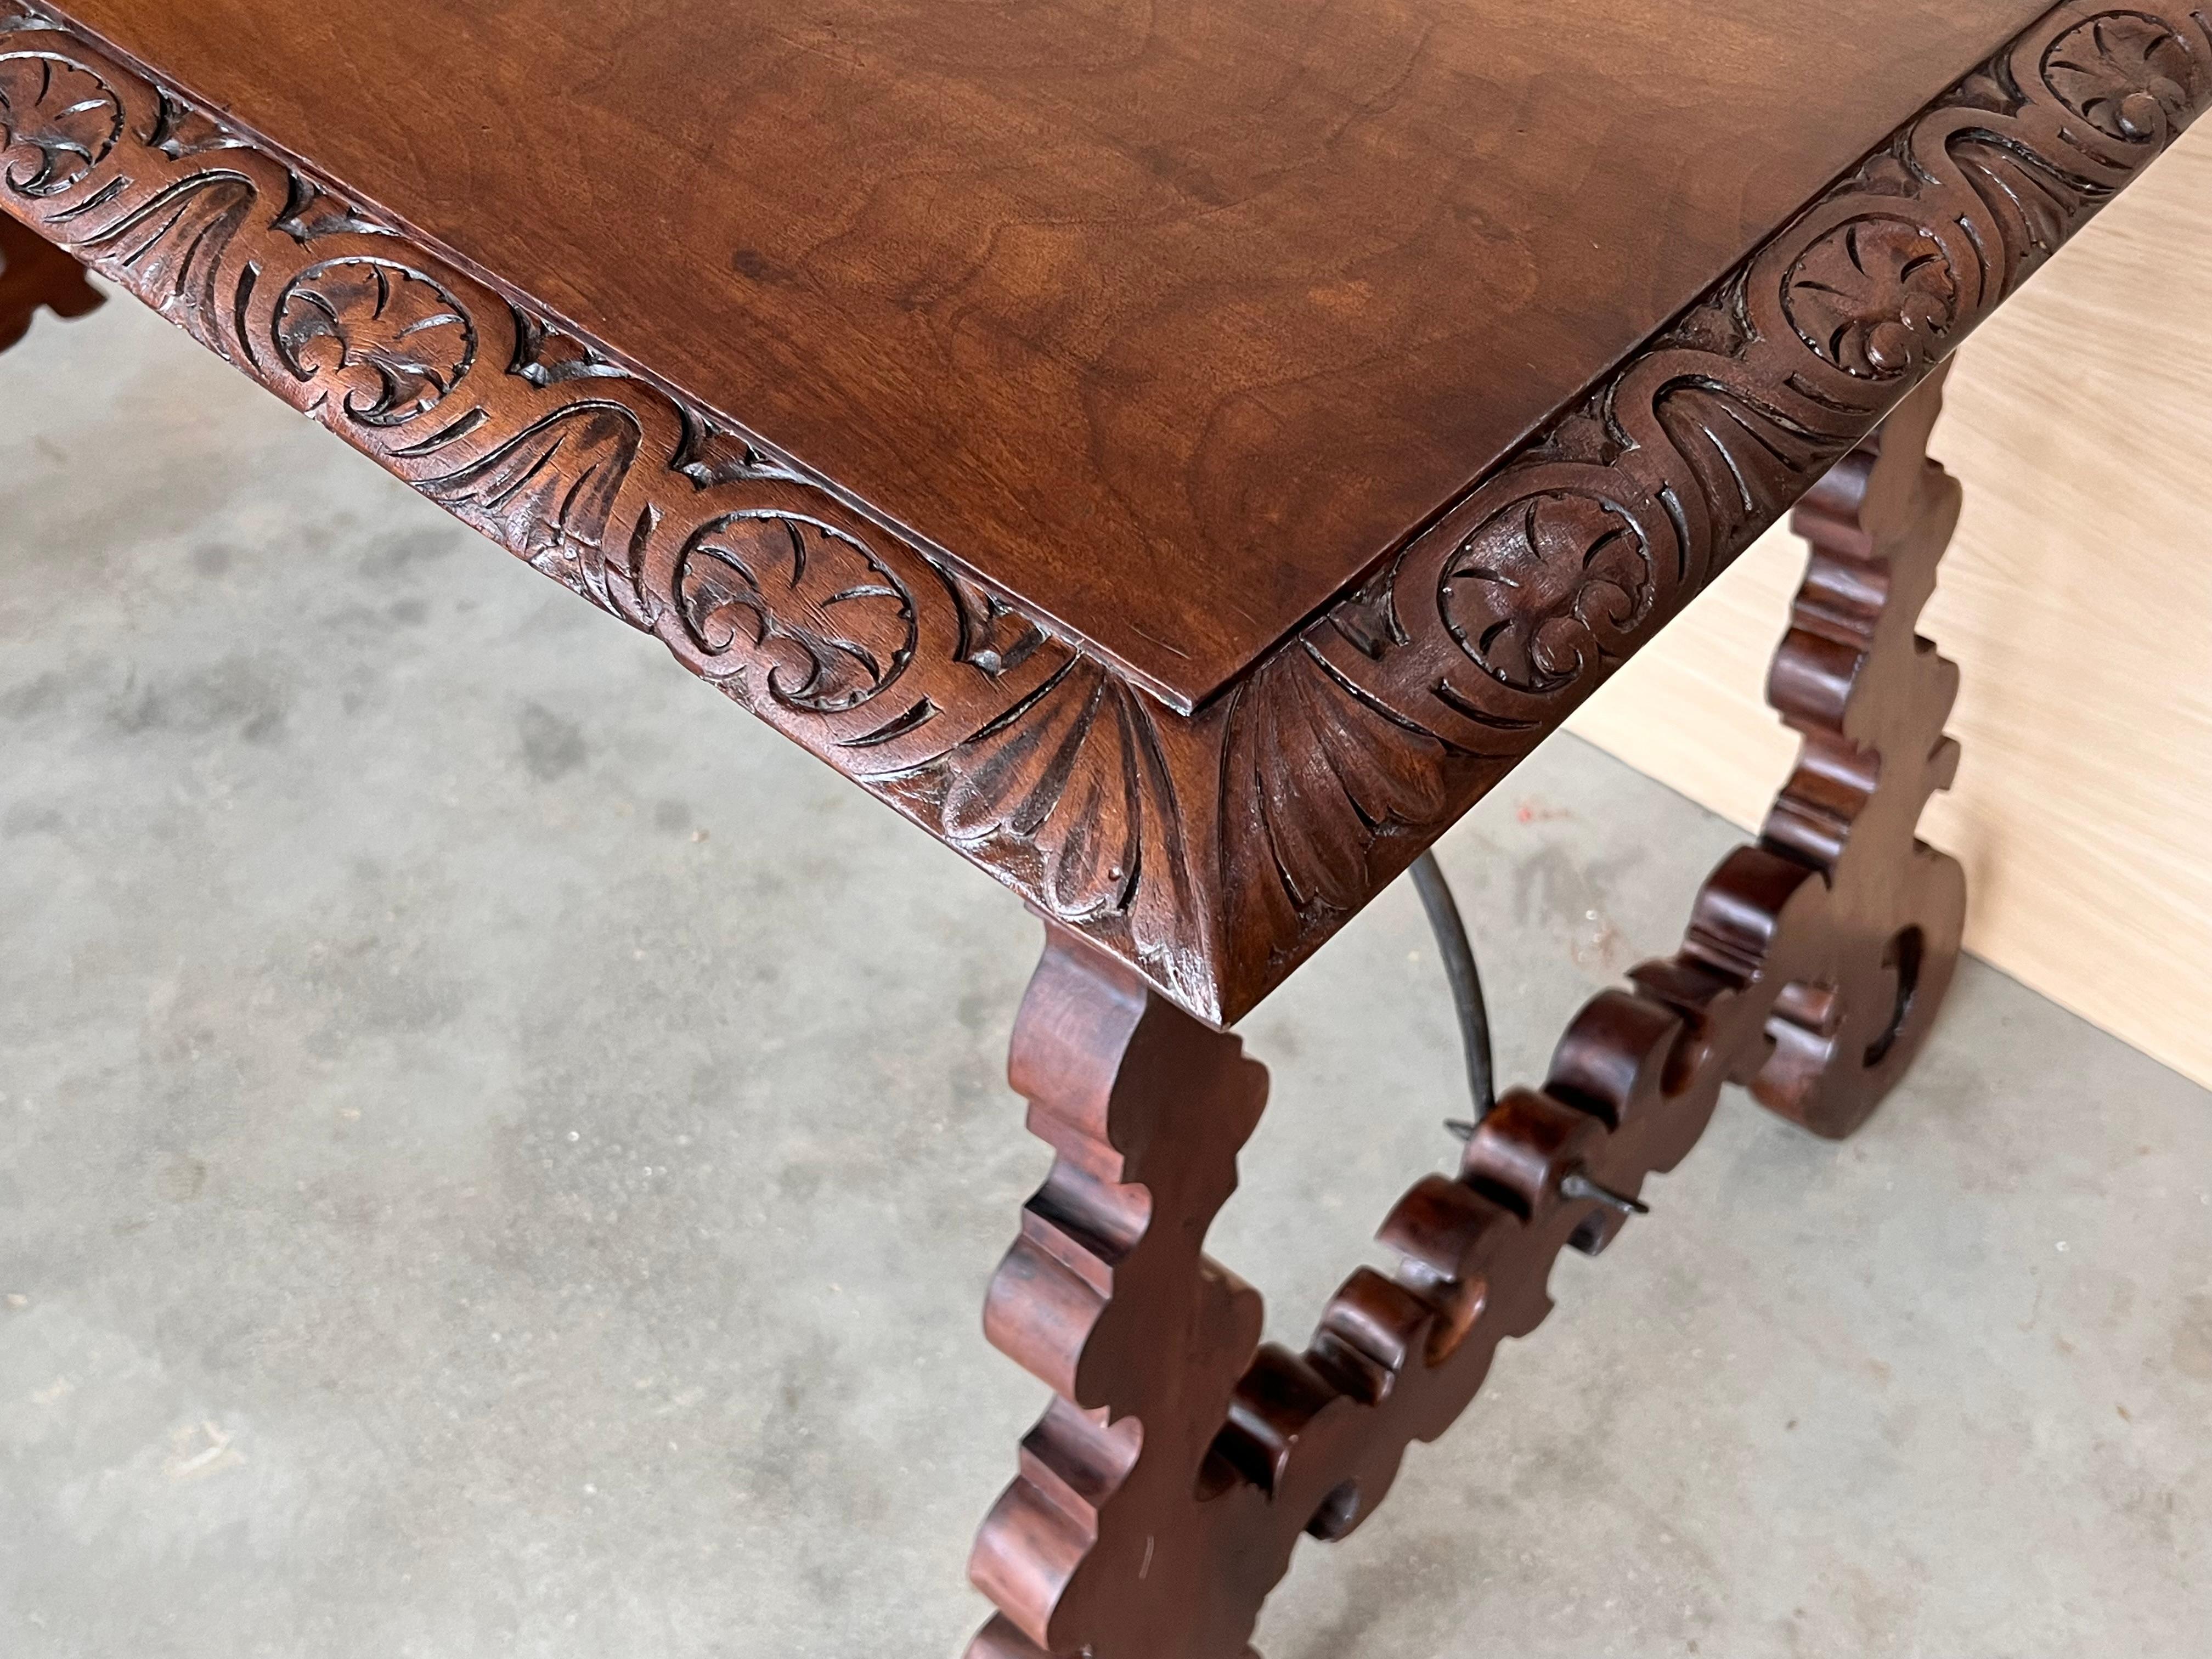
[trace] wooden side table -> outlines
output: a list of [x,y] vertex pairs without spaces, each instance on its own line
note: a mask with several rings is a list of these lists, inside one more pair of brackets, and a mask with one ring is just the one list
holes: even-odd
[[[88,264],[471,526],[602,608],[1023,896],[1048,939],[1013,1039],[1012,1079],[1057,1158],[988,1294],[987,1333],[1055,1393],[976,1546],[972,1576],[999,1608],[971,1659],[1238,1659],[1300,1536],[1344,1537],[1388,1495],[1408,1443],[1440,1436],[1478,1392],[1498,1343],[1538,1326],[1559,1250],[1601,1251],[1699,1137],[1727,1081],[1823,1136],[1861,1125],[1925,1041],[1959,955],[1965,880],[1914,829],[1958,761],[1942,732],[1957,675],[1914,630],[1960,503],[1925,447],[1954,348],[2212,100],[2212,16],[2173,3],[1840,0],[1815,16],[1747,1],[1230,0],[1200,8],[941,6],[928,0],[453,7],[431,0],[194,0],[0,3],[0,344],[40,307],[82,314]],[[1266,1099],[1266,1073],[1224,1033],[1501,778],[1756,536],[1790,508],[1813,555],[1770,684],[1802,753],[1759,840],[1728,857],[1696,898],[1684,945],[1577,1015],[1541,1088],[1478,1092],[1459,1175],[1418,1181],[1382,1225],[1399,1269],[1353,1273],[1301,1351],[1263,1343],[1259,1297],[1202,1249]]]

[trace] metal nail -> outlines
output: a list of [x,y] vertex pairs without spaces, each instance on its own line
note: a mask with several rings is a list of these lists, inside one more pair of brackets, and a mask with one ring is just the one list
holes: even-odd
[[1650,1213],[1650,1206],[1635,1198],[1612,1190],[1597,1182],[1583,1171],[1577,1170],[1563,1178],[1559,1186],[1562,1196],[1571,1200],[1595,1201],[1607,1206],[1624,1215],[1644,1215]]

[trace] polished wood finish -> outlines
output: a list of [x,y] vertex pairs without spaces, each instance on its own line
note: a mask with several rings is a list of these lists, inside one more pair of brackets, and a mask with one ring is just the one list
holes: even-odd
[[834,483],[1184,708],[1218,692],[1729,270],[1932,97],[2033,22],[2049,0],[1212,0],[1200,6],[1068,0],[1022,5],[922,0],[67,0],[63,9],[241,128],[261,134]]
[[2172,0],[2121,9],[2069,0],[1928,106],[1413,540],[1199,713],[1177,715],[988,583],[973,580],[694,403],[622,365],[512,282],[477,276],[300,163],[15,0],[0,9],[0,125],[10,149],[0,207],[85,259],[430,496],[594,602],[660,637],[681,660],[1209,1021],[1239,1018],[1410,862],[1808,488],[2212,100],[2212,22]]
[[1829,1137],[1856,1129],[1910,1064],[1932,1025],[1957,960],[1966,890],[1958,864],[1915,840],[1915,822],[1958,763],[1943,731],[1958,676],[1913,629],[1959,512],[1959,489],[1922,451],[1940,404],[1940,378],[1925,385],[1820,484],[1796,519],[1814,554],[1771,680],[1775,706],[1802,737],[1802,758],[1758,842],[1731,854],[1701,891],[1683,949],[1588,1004],[1568,1029],[1543,1089],[1510,1091],[1473,1132],[1456,1179],[1431,1174],[1408,1191],[1379,1234],[1401,1260],[1395,1277],[1361,1268],[1340,1289],[1303,1352],[1262,1343],[1260,1297],[1202,1252],[1206,1227],[1236,1186],[1236,1153],[1257,1124],[1267,1091],[1263,1070],[1094,949],[1055,929],[1018,1018],[1009,1074],[1057,1158],[989,1292],[986,1331],[1056,1394],[975,1546],[971,1576],[1001,1610],[970,1649],[969,1659],[1249,1659],[1253,1624],[1302,1534],[1334,1540],[1361,1525],[1390,1491],[1409,1443],[1437,1439],[1472,1401],[1502,1340],[1530,1334],[1549,1313],[1548,1273],[1564,1247],[1597,1253],[1616,1236],[1650,1174],[1674,1169],[1704,1132],[1724,1082],[1747,1083],[1766,1105]]

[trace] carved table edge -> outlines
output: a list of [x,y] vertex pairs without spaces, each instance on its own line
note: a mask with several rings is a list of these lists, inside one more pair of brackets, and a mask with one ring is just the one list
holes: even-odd
[[47,5],[0,3],[0,204],[471,526],[621,619],[654,634],[688,667],[1211,1024],[1238,1019],[1406,867],[1858,441],[1972,329],[2212,101],[2212,19],[2191,5],[2063,3],[1936,100],[1418,536],[1211,703],[1184,715],[745,432],[304,166],[201,107]]

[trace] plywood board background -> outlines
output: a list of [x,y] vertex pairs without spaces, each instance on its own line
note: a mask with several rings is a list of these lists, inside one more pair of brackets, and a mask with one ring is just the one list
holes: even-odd
[[[1991,963],[2203,1084],[2212,1079],[2212,528],[2203,499],[2212,459],[2212,131],[2199,128],[2104,214],[1962,349],[1933,448],[1966,487],[1966,515],[1922,629],[1963,666],[1964,690],[1950,728],[1966,751],[1958,787],[1931,807],[1922,833],[1965,862],[1972,889],[1968,947]],[[1794,753],[1794,741],[1762,703],[1765,672],[1802,568],[1801,544],[1781,531],[1765,539],[1578,714],[1571,729],[1747,828],[1758,824]]]

